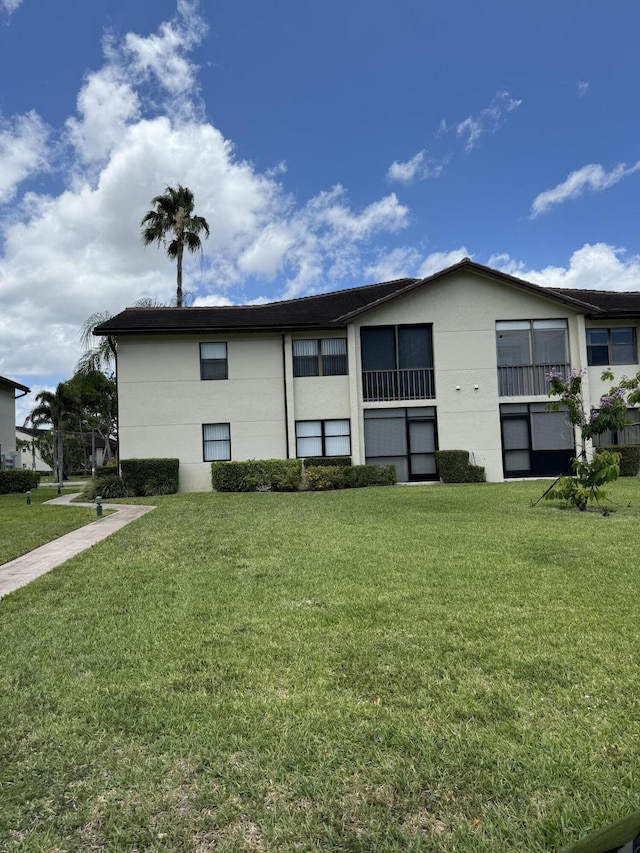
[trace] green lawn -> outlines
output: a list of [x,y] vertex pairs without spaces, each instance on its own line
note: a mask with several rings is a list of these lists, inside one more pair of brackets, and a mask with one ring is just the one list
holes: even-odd
[[329,493],[170,496],[149,499],[158,509],[0,603],[0,848],[12,851],[347,851],[351,853],[374,851],[553,851],[640,806],[640,697],[638,609],[638,533],[640,480],[625,480],[610,491],[622,506],[609,516],[563,510],[547,502],[531,508],[544,483],[382,488]]
[[[43,502],[57,497],[57,489],[40,487],[32,490],[32,503],[28,507],[25,494],[0,495],[0,565],[86,524],[95,519],[96,515],[95,510],[79,507],[69,508],[62,506],[43,506]],[[77,489],[64,489],[63,493],[77,491]]]

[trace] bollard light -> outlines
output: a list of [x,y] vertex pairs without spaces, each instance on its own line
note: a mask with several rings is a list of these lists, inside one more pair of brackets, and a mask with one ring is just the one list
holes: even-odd
[[27,505],[31,505],[31,491],[29,490],[27,490],[26,495],[26,503]]
[[97,517],[101,518],[103,513],[102,500],[102,496],[96,496],[95,501],[96,501],[96,505]]
[[58,495],[62,494],[61,493],[61,487],[60,483],[58,483],[57,490]]

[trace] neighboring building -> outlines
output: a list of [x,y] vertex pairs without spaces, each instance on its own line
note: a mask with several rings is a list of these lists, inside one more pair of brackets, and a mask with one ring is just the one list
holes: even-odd
[[640,294],[542,288],[466,259],[424,280],[405,279],[265,305],[200,308],[130,308],[96,328],[96,333],[117,336],[120,458],[179,457],[181,491],[209,489],[211,460],[349,455],[357,463],[395,464],[399,482],[435,479],[435,449],[467,449],[474,463],[486,467],[487,479],[553,475],[568,471],[576,439],[562,412],[547,412],[546,376],[550,370],[585,369],[584,388],[588,400],[597,400],[606,387],[601,381],[602,367],[610,365],[617,378],[637,372]]
[[[49,474],[52,470],[51,466],[42,459],[38,452],[38,439],[50,433],[49,429],[23,427],[15,426],[16,445],[20,459],[18,467],[25,468]],[[101,436],[87,432],[81,434],[67,432],[66,435],[73,434],[81,440],[80,449],[84,445],[84,454],[88,471],[93,467],[102,465],[105,460],[105,441]],[[115,458],[116,448],[116,443],[111,440],[111,458]],[[93,461],[95,451],[95,465]],[[22,444],[19,448],[18,442]],[[65,471],[67,466],[65,462]]]
[[16,454],[15,433],[15,400],[29,393],[30,389],[23,385],[7,378],[0,376],[0,468],[9,468],[20,467],[18,454]]

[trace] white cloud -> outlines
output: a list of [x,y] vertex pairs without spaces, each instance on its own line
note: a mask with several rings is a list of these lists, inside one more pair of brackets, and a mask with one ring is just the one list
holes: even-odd
[[231,306],[233,303],[228,297],[217,294],[206,294],[208,295],[196,297],[193,302],[193,307]]
[[[482,135],[488,132],[494,133],[500,125],[504,115],[516,109],[522,104],[522,100],[514,99],[505,91],[500,91],[495,94],[489,106],[474,116],[470,116],[457,124],[456,129],[457,135],[465,140],[465,151],[473,149]],[[440,126],[446,128],[446,123]]]
[[412,183],[415,179],[425,179],[440,176],[444,167],[443,163],[433,158],[428,158],[425,150],[423,149],[406,162],[393,161],[387,172],[387,180],[408,184]]
[[[409,211],[393,193],[355,208],[341,185],[319,193],[305,203],[295,203],[281,182],[285,165],[260,173],[252,164],[237,158],[233,144],[200,115],[195,69],[186,55],[204,31],[194,3],[180,2],[178,17],[147,38],[128,35],[105,43],[105,64],[85,77],[78,96],[78,112],[59,128],[55,149],[69,159],[58,166],[67,187],[57,195],[28,193],[18,198],[0,224],[0,374],[12,376],[69,376],[80,354],[77,329],[95,311],[118,312],[143,296],[169,303],[175,291],[175,266],[160,249],[142,247],[139,224],[152,199],[168,185],[184,184],[194,191],[197,213],[207,218],[212,232],[202,258],[189,256],[185,265],[185,291],[192,291],[196,305],[238,302],[246,279],[282,280],[281,298],[352,283],[375,236],[397,232],[409,223]],[[3,170],[5,196],[16,191],[17,181],[34,170],[47,168],[41,144],[32,146],[31,160],[14,156],[12,169]],[[11,125],[11,139],[39,140],[37,115],[28,123]],[[167,95],[160,111],[158,93]]]
[[640,291],[640,256],[636,255],[626,256],[626,249],[617,248],[605,243],[587,244],[572,254],[568,266],[551,266],[538,270],[529,269],[524,262],[514,260],[508,254],[494,255],[489,259],[488,264],[510,274],[543,286],[559,288],[569,288],[620,291]]
[[0,11],[3,11],[10,15],[21,5],[22,0],[0,0]]
[[589,82],[579,81],[577,87],[578,96],[583,98],[586,93],[589,87]]
[[471,255],[463,245],[462,247],[448,252],[435,252],[428,255],[418,269],[418,277],[427,277],[433,274],[449,267],[459,262],[466,257],[471,257]]
[[628,168],[625,163],[620,163],[607,173],[600,164],[589,164],[571,173],[564,181],[553,188],[540,193],[533,201],[530,215],[532,219],[547,212],[554,206],[578,197],[587,192],[599,192],[609,188],[624,178],[634,173],[640,169],[640,160]]
[[46,167],[48,129],[42,120],[35,112],[32,111],[24,115],[15,117],[10,121],[0,121],[0,203],[6,203],[14,198],[19,184],[31,174]]
[[407,277],[414,277],[420,264],[420,254],[414,249],[410,247],[400,247],[386,253],[379,254],[375,261],[365,268],[364,275],[367,281],[377,282],[394,280]]

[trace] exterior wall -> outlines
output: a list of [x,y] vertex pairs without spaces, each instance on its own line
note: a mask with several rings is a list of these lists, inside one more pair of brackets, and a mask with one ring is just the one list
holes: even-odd
[[[285,403],[283,389],[282,335],[259,336],[219,335],[145,337],[122,337],[119,341],[118,362],[119,430],[120,458],[177,457],[180,461],[180,491],[210,490],[210,463],[203,461],[202,425],[209,423],[230,423],[232,460],[255,458],[282,458],[286,456]],[[228,380],[201,380],[199,342],[227,341]]]
[[[360,326],[432,323],[436,396],[434,400],[363,404],[365,408],[436,405],[439,449],[468,449],[474,463],[485,467],[488,480],[499,481],[503,479],[499,402],[546,401],[546,396],[499,398],[498,393],[496,339],[496,321],[568,318],[570,355],[573,364],[580,366],[579,315],[562,305],[478,275],[462,272],[431,284],[369,312],[354,323],[354,330],[358,339]],[[360,413],[358,429],[361,453],[364,454],[363,419]],[[361,375],[360,348],[356,346],[357,370]]]
[[29,441],[29,447],[25,449],[20,450],[20,467],[41,472],[51,472],[52,468],[41,458],[37,452],[33,453],[31,445],[34,440],[33,436],[19,428],[16,428],[15,435],[16,440]]
[[0,382],[0,453],[5,454],[15,452],[15,389]]

